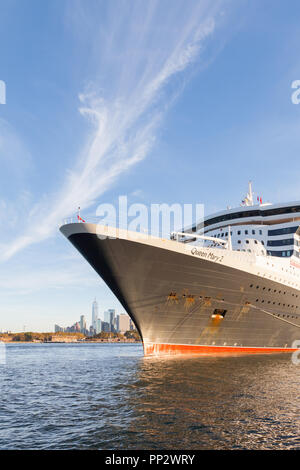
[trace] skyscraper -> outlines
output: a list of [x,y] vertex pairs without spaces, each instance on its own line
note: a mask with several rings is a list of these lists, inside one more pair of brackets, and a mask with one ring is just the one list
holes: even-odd
[[115,310],[113,309],[108,309],[109,315],[110,331],[113,332],[115,331]]
[[97,334],[101,333],[102,329],[102,323],[101,318],[99,318],[97,319],[97,323],[96,334]]
[[120,314],[118,317],[119,330],[121,333],[125,333],[125,332],[130,330],[130,319],[128,315],[126,314]]
[[92,305],[92,327],[95,332],[96,332],[97,328],[98,312],[98,304],[96,300],[97,299],[95,299]]
[[116,323],[115,314],[115,310],[113,309],[108,309],[108,310],[104,312],[104,322],[108,323],[109,325],[109,330],[110,332],[114,332],[116,330],[115,326],[116,328],[115,321]]
[[85,317],[86,316],[82,315],[80,317],[80,330],[81,332],[85,332],[86,328],[86,322]]
[[104,322],[108,323],[109,325],[110,321],[110,314],[108,310],[104,312]]

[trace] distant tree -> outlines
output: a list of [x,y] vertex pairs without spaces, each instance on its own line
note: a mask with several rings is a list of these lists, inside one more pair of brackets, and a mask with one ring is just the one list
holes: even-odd
[[46,334],[44,334],[43,337],[43,341],[46,342],[51,342],[52,340],[52,335]]
[[26,333],[24,333],[24,341],[28,342],[33,340],[33,336],[32,333],[28,332]]
[[133,339],[137,341],[140,341],[141,339],[139,334],[137,330],[129,330],[124,333],[124,336],[129,339]]

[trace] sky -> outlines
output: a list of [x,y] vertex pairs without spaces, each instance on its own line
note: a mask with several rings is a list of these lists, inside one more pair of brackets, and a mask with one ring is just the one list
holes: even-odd
[[0,7],[0,80],[6,84],[6,103],[0,105],[0,331],[53,331],[54,325],[70,326],[83,314],[91,321],[92,302],[96,297],[102,319],[104,310],[111,308],[122,314],[123,308],[98,276],[58,230],[64,218],[73,217],[80,204],[82,217],[94,217],[99,203],[117,204],[119,195],[127,195],[129,203],[175,203],[204,204],[206,215],[239,204],[246,193],[248,181],[252,179],[254,191],[266,201],[285,202],[299,199],[300,106],[292,103],[292,81],[300,80],[299,29],[300,7],[299,1],[266,0],[74,0],[2,0]]

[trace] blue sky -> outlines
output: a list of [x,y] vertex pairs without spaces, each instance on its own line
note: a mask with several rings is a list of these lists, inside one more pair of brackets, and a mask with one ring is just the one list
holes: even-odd
[[254,190],[266,200],[274,202],[299,200],[300,107],[291,103],[291,82],[300,78],[299,27],[300,4],[295,0],[288,2],[273,0],[214,0],[106,1],[52,0],[2,0],[0,8],[0,79],[5,81],[7,89],[6,104],[0,106],[0,249],[0,329],[18,331],[23,330],[51,331],[55,322],[65,326],[71,324],[84,313],[90,321],[92,300],[97,297],[100,313],[111,307],[122,313],[122,308],[97,275],[57,230],[62,219],[73,214],[80,203],[83,216],[93,216],[99,202],[116,202],[119,195],[128,195],[130,202],[151,203],[204,203],[206,213],[238,205],[245,194],[248,180],[254,181]]

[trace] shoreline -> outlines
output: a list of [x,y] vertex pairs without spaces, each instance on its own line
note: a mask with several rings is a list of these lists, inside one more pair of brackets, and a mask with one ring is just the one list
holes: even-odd
[[110,341],[104,340],[72,341],[4,341],[0,340],[0,343],[5,344],[97,344],[101,343],[118,344],[142,344],[142,341]]

